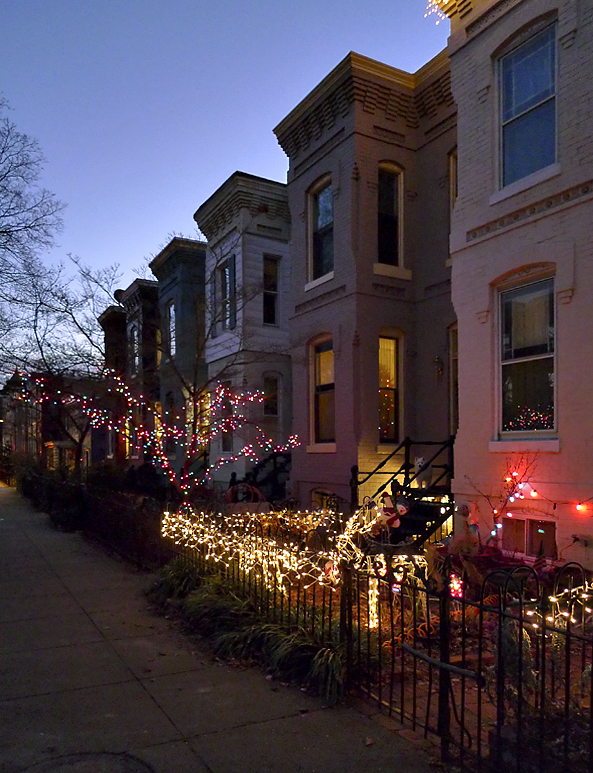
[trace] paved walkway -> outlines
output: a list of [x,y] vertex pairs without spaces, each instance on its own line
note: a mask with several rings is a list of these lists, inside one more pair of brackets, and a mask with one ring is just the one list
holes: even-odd
[[427,773],[433,769],[423,749],[410,743],[405,732],[393,730],[349,707],[324,708],[322,701],[269,680],[257,669],[242,669],[216,663],[205,651],[200,651],[167,620],[150,614],[142,593],[151,577],[103,553],[80,535],[55,531],[44,514],[36,512],[13,490],[0,487],[0,773],[15,773],[24,771],[72,773],[291,773],[377,773],[397,771]]

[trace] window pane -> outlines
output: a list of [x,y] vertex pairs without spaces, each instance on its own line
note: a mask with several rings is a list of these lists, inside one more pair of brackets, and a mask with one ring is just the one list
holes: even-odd
[[331,384],[334,382],[334,359],[332,345],[332,341],[319,345],[315,348],[316,356],[316,386]]
[[536,556],[542,546],[544,556],[555,559],[557,555],[555,537],[555,523],[548,521],[542,521],[530,520],[527,522],[528,532],[528,545],[527,554]]
[[333,231],[333,207],[332,186],[329,185],[313,196],[314,205],[313,220],[313,234],[312,279],[317,279],[332,271],[334,266]]
[[396,381],[397,376],[396,371],[396,359],[397,343],[396,339],[384,338],[379,338],[379,384],[380,388],[394,388],[397,386]]
[[399,174],[380,170],[379,174],[378,197],[378,262],[393,265],[398,265],[399,241],[398,214],[398,188]]
[[335,439],[335,414],[334,393],[333,388],[331,390],[320,392],[316,395],[316,442],[333,442]]
[[278,380],[276,377],[266,376],[264,379],[264,392],[263,409],[264,415],[271,416],[278,416]]
[[278,261],[276,258],[264,256],[264,270],[263,283],[265,291],[278,292]]
[[503,336],[503,360],[513,359],[550,353],[554,351],[554,308],[553,279],[516,289],[502,294]]
[[277,324],[276,305],[277,295],[268,293],[264,293],[263,300],[263,323],[273,325]]
[[523,519],[509,518],[502,519],[502,548],[507,551],[525,553],[525,522]]
[[554,369],[552,356],[538,359],[502,365],[502,430],[507,431],[554,430]]
[[551,27],[502,59],[503,107],[503,120],[506,121],[533,107],[554,94],[555,88],[555,30]]
[[315,442],[333,442],[335,438],[335,413],[334,378],[334,361],[332,340],[315,346],[314,372],[315,380],[314,422]]
[[318,230],[332,223],[333,221],[333,207],[332,186],[328,185],[315,196],[315,230]]
[[503,184],[507,185],[555,162],[556,158],[555,113],[555,100],[551,99],[516,119],[503,127]]

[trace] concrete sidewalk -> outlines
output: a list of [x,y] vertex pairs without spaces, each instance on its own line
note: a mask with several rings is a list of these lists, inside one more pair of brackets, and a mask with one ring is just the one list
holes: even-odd
[[71,773],[267,773],[366,773],[435,771],[422,748],[411,744],[400,732],[391,730],[350,707],[324,708],[322,701],[269,680],[257,669],[240,669],[216,663],[205,651],[199,651],[166,620],[149,612],[142,592],[151,577],[105,554],[78,534],[60,533],[12,489],[0,488],[0,773],[27,771]]

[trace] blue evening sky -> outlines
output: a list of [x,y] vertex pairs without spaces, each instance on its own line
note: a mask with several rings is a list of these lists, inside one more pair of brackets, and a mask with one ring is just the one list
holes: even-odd
[[278,0],[108,0],[9,0],[0,7],[0,93],[12,105],[11,117],[19,130],[38,139],[47,160],[41,183],[66,203],[65,227],[47,261],[55,262],[72,252],[94,267],[119,262],[124,272],[122,287],[135,279],[134,271],[165,244],[171,232],[195,237],[193,213],[236,169],[285,182],[288,161],[271,131],[350,50],[414,73],[446,45],[449,23],[435,24],[435,16],[424,18],[426,0],[299,0],[289,3]]

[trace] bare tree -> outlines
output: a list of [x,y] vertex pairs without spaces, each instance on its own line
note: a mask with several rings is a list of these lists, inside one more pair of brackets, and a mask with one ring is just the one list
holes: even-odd
[[5,100],[0,100],[0,268],[3,273],[3,284],[11,280],[20,278],[23,265],[35,259],[39,249],[51,247],[55,235],[62,227],[62,213],[64,206],[52,193],[38,186],[41,171],[45,160],[36,140],[19,131],[7,115],[8,105]]

